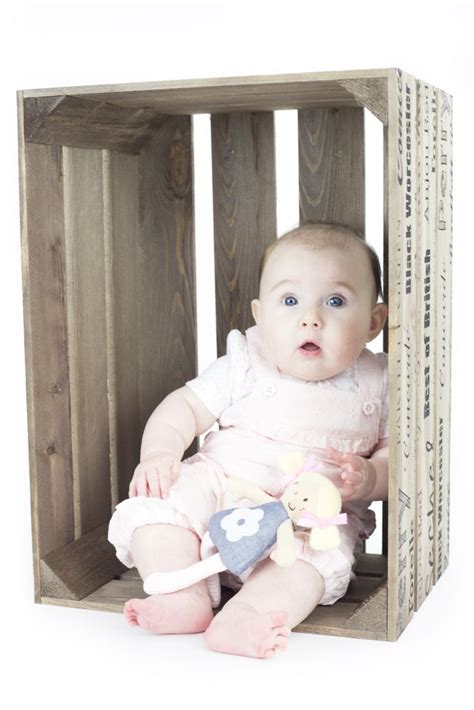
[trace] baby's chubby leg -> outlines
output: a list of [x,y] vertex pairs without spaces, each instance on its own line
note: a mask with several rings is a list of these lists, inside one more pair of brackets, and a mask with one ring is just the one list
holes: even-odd
[[[145,599],[132,599],[125,603],[124,614],[129,624],[142,626],[154,633],[197,633],[206,630],[213,617],[211,604],[205,580],[180,591],[163,595],[153,595]],[[176,525],[156,524],[138,527],[132,535],[131,554],[142,579],[156,571],[172,571],[186,567],[200,560],[200,542],[198,537],[193,531]]]
[[205,633],[205,641],[210,649],[221,652],[268,659],[276,653],[276,649],[285,650],[290,629],[305,619],[319,602],[324,592],[324,581],[318,571],[310,564],[299,559],[289,567],[281,567],[268,558],[258,564],[239,591],[213,620]]

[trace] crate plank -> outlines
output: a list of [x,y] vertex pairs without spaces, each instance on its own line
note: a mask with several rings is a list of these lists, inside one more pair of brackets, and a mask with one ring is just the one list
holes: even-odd
[[365,233],[365,182],[364,159],[364,113],[362,108],[334,110],[319,109],[298,111],[299,149],[300,220],[312,222],[320,221],[340,223]]
[[[386,590],[385,594],[385,608],[383,604],[384,577],[386,562],[386,557],[377,555],[363,554],[358,562],[356,570],[358,576],[363,577],[361,570],[380,571],[380,576],[373,576],[365,594],[361,594],[360,601],[352,601],[348,595],[333,605],[319,606],[300,624],[293,631],[302,632],[382,640],[386,638],[386,620],[384,629],[381,622],[384,607],[386,611]],[[80,600],[67,599],[59,600],[53,597],[43,596],[42,603],[70,606],[80,608],[122,613],[125,602],[131,598],[146,598],[141,580],[136,569],[132,568],[119,574],[117,579],[113,579]],[[222,600],[224,604],[234,593],[223,587]],[[374,628],[370,628],[369,619],[373,619],[377,622]],[[361,613],[357,616],[360,609]]]
[[102,152],[76,148],[64,148],[63,153],[67,307],[69,368],[71,388],[72,449],[76,538],[106,522],[110,518],[111,502],[109,468],[109,444],[107,332],[105,284],[103,161]]
[[[195,271],[191,121],[189,115],[169,118],[152,140],[142,151],[139,157],[139,228],[137,236],[138,279],[135,294],[137,300],[139,336],[137,340],[140,413],[139,429],[143,431],[147,419],[164,397],[197,375],[197,347],[195,297]],[[195,444],[188,448],[186,457],[195,451]]]
[[391,70],[387,69],[362,70],[257,76],[212,78],[99,86],[63,87],[48,89],[24,90],[24,97],[54,97],[66,95],[101,101],[130,108],[147,108],[170,114],[217,113],[240,111],[269,111],[280,109],[322,107],[328,108],[357,106],[359,102],[345,89],[341,82],[352,79],[386,79]]
[[114,105],[108,102],[71,96],[54,96],[50,97],[34,97],[25,99],[25,142],[87,148],[107,149],[128,153],[138,153],[160,127],[167,117],[145,108],[137,109]]
[[56,549],[41,559],[42,594],[47,597],[60,597],[71,600],[80,600],[106,585],[115,576],[119,575],[126,569],[116,557],[114,547],[107,541],[107,533],[108,525],[105,524],[86,534],[77,540],[64,547]]
[[434,283],[436,290],[436,375],[435,379],[436,417],[436,463],[435,496],[436,502],[435,555],[435,581],[439,579],[447,567],[449,558],[449,535],[450,439],[451,423],[450,419],[451,381],[452,282],[452,96],[437,88],[436,97],[438,130],[436,140],[437,186],[436,211],[436,238],[437,268]]
[[39,592],[39,559],[53,550],[74,540],[73,496],[68,338],[65,251],[62,152],[61,147],[25,145],[21,153],[22,192],[24,205],[22,216],[22,259],[24,283],[24,315],[30,456],[31,506],[35,567],[36,596]]
[[389,112],[387,162],[384,167],[388,198],[389,288],[389,424],[390,434],[389,469],[388,619],[388,639],[396,640],[413,615],[415,578],[414,537],[416,442],[416,420],[413,396],[416,389],[416,359],[413,352],[416,335],[416,302],[412,285],[413,266],[412,259],[416,230],[416,194],[414,190],[415,168],[413,153],[415,142],[414,126],[416,105],[416,84],[414,78],[399,70],[389,78]]
[[108,317],[108,375],[110,439],[111,491],[112,507],[128,496],[129,484],[136,466],[140,459],[140,445],[142,433],[141,398],[139,383],[140,362],[138,345],[142,336],[139,329],[141,297],[142,290],[150,287],[141,279],[139,229],[140,221],[139,190],[139,157],[126,155],[111,151],[104,151],[104,173],[106,260],[109,265],[106,293]]
[[415,282],[418,290],[417,345],[417,355],[419,372],[417,392],[418,402],[418,448],[416,520],[416,590],[415,609],[419,608],[433,587],[434,557],[434,532],[435,516],[434,483],[436,462],[435,457],[435,375],[435,290],[434,275],[436,271],[436,144],[434,139],[436,128],[436,100],[434,88],[423,82],[417,81],[417,145],[418,149],[417,168],[418,176],[417,185],[419,209],[418,215],[419,229],[419,248],[415,260],[417,265]]
[[212,141],[213,187],[216,280],[216,312],[218,356],[225,354],[227,333],[234,328],[244,331],[253,324],[249,302],[258,296],[258,268],[261,255],[265,246],[276,238],[276,214],[274,132],[273,113],[256,113],[213,114],[211,121]]

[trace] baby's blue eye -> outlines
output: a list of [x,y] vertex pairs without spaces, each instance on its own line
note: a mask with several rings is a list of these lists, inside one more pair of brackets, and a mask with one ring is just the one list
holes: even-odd
[[344,303],[342,298],[338,296],[334,296],[329,299],[328,298],[328,303],[337,308],[343,305],[343,303]]
[[285,297],[284,298],[284,304],[288,306],[293,306],[297,304],[298,302],[295,296],[287,296]]

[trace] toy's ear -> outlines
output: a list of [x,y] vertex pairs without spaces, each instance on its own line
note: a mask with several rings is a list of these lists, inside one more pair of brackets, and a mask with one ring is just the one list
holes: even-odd
[[302,468],[304,461],[304,454],[299,452],[293,452],[279,457],[278,461],[278,465],[280,469],[284,472],[288,474],[294,473]]

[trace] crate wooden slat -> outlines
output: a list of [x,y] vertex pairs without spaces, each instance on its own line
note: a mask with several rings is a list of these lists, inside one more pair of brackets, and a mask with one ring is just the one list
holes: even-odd
[[275,183],[274,129],[273,112],[214,114],[211,119],[212,139],[214,230],[215,245],[217,350],[219,356],[225,353],[226,335],[230,329],[237,328],[243,332],[253,324],[249,305],[250,299],[258,297],[258,274],[255,267],[265,246],[276,238],[276,206]]
[[318,221],[343,223],[364,233],[365,229],[364,114],[361,108],[353,109],[321,109],[298,111],[299,158],[300,212],[300,220],[314,222]]
[[[256,296],[259,256],[276,232],[274,110],[291,108],[299,111],[300,219],[340,222],[365,232],[364,109],[371,111],[384,125],[384,285],[390,306],[383,344],[389,356],[389,411],[390,439],[388,524],[383,531],[384,555],[363,555],[358,564],[358,578],[335,606],[317,608],[296,630],[395,641],[447,565],[449,550],[449,453],[452,226],[452,97],[396,68],[369,70],[227,78],[94,87],[66,87],[18,92],[25,339],[35,582],[35,601],[120,612],[126,599],[144,594],[136,569],[124,572],[105,536],[112,508],[127,496],[145,422],[160,400],[197,374],[192,113],[211,113],[218,351],[223,353],[228,330],[250,326],[250,300]],[[429,250],[430,332],[424,328]],[[429,334],[429,357],[423,348]],[[429,187],[423,172],[428,164]],[[428,401],[430,417],[423,416]]]
[[434,499],[436,418],[434,390],[436,344],[434,340],[436,322],[434,309],[435,287],[432,277],[436,271],[436,193],[437,187],[436,170],[436,126],[437,116],[435,91],[433,87],[417,81],[418,180],[419,208],[418,214],[419,252],[417,257],[418,319],[417,355],[420,374],[418,392],[418,450],[416,520],[416,557],[417,577],[415,605],[417,610],[431,590],[434,580]]
[[413,615],[414,607],[415,574],[414,539],[416,487],[416,438],[414,400],[416,389],[416,359],[413,350],[416,337],[417,304],[412,286],[412,245],[416,235],[416,190],[413,191],[416,169],[412,154],[416,144],[415,134],[416,86],[415,79],[398,70],[389,81],[389,100],[388,161],[386,165],[386,177],[388,189],[389,268],[391,273],[389,293],[389,404],[390,456],[389,497],[389,553],[388,568],[389,640],[396,640]]

